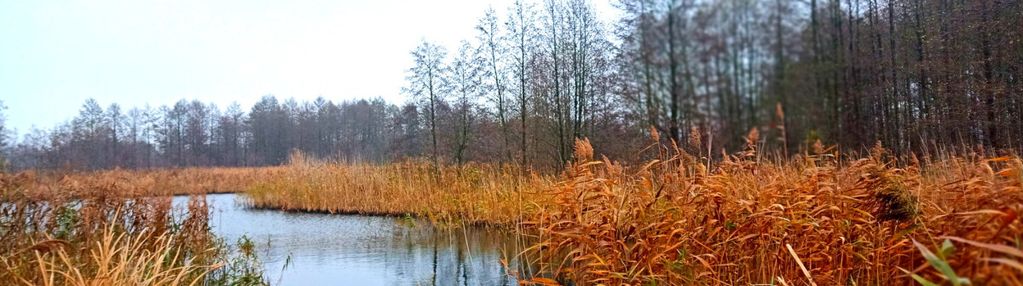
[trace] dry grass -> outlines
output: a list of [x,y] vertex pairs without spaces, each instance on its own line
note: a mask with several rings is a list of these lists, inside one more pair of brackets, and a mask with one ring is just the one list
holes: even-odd
[[442,167],[437,171],[427,162],[408,162],[383,165],[326,163],[313,161],[293,154],[291,162],[287,167],[245,193],[250,205],[260,208],[273,208],[297,211],[378,215],[419,216],[426,217],[438,223],[500,225],[511,225],[517,223],[521,212],[532,208],[526,205],[520,189],[541,189],[552,184],[550,178],[538,176],[519,176],[516,169],[484,165],[468,165],[461,167]]
[[300,158],[246,193],[253,206],[319,212],[426,216],[440,223],[493,225],[514,228],[535,243],[521,258],[548,275],[523,282],[541,284],[571,281],[583,285],[694,285],[876,285],[909,284],[918,281],[957,285],[969,278],[974,284],[1021,284],[1023,255],[1019,248],[1023,226],[1018,215],[1023,209],[1023,164],[1018,157],[946,156],[941,159],[891,158],[879,147],[862,159],[842,159],[818,145],[816,153],[800,155],[791,160],[768,160],[757,151],[755,134],[745,150],[713,164],[669,146],[653,144],[639,155],[657,158],[634,167],[606,160],[594,160],[589,141],[578,142],[575,162],[560,176],[520,175],[517,169],[480,165],[436,170],[424,162],[407,162],[381,166],[314,162]]
[[119,234],[113,227],[107,227],[101,235],[99,240],[85,249],[81,257],[71,253],[65,247],[56,247],[48,253],[34,251],[34,263],[38,270],[37,274],[41,279],[26,279],[18,276],[19,282],[27,285],[75,285],[86,286],[141,285],[201,285],[205,276],[213,267],[187,261],[180,248],[174,246],[171,235],[155,235],[144,233],[131,236],[123,232]]
[[10,178],[18,183],[24,195],[28,198],[49,199],[55,196],[71,197],[75,196],[86,197],[104,196],[115,197],[159,196],[241,192],[271,175],[281,171],[276,167],[261,167],[257,168],[193,168],[173,169],[127,170],[118,169],[112,170],[84,172],[49,172],[37,173],[33,171],[24,172]]
[[593,161],[588,142],[577,142],[577,160],[566,176],[549,194],[556,206],[539,211],[528,224],[540,241],[531,249],[532,258],[559,281],[575,281],[584,284],[631,285],[662,284],[685,285],[893,285],[910,284],[915,279],[962,285],[962,276],[985,285],[1017,285],[1021,283],[1023,254],[1018,247],[1023,228],[1018,216],[1023,207],[1022,164],[1018,157],[980,158],[959,158],[926,164],[926,168],[913,158],[907,167],[894,167],[880,147],[867,158],[843,162],[834,159],[836,154],[805,155],[792,161],[768,163],[761,158],[751,143],[744,152],[729,156],[712,169],[703,161],[675,149],[652,145],[660,158],[633,170],[607,160]]
[[[5,187],[3,216],[0,246],[7,271],[0,273],[1,281],[45,282],[45,276],[73,280],[60,264],[69,261],[92,274],[100,267],[82,262],[92,253],[86,250],[110,235],[103,231],[116,220],[117,237],[124,233],[126,242],[145,236],[152,254],[159,236],[175,225],[160,194],[218,192],[244,190],[251,206],[313,212],[422,216],[444,225],[487,225],[513,229],[533,245],[520,257],[546,275],[523,282],[623,285],[657,284],[879,285],[921,283],[965,285],[965,281],[990,285],[1023,284],[1023,251],[1019,250],[1023,227],[1019,214],[1023,209],[1023,164],[1018,157],[990,157],[982,154],[946,155],[939,158],[893,158],[880,147],[858,159],[838,159],[839,155],[816,145],[815,152],[785,160],[769,160],[758,151],[754,134],[745,150],[713,163],[657,142],[637,155],[656,159],[632,166],[603,159],[596,161],[588,141],[579,141],[573,163],[559,176],[536,175],[516,168],[485,165],[434,168],[428,163],[415,161],[383,165],[327,163],[294,156],[290,165],[272,168],[234,169],[220,168],[37,176],[30,174],[3,177]],[[206,236],[196,233],[170,238],[175,248],[199,257]],[[56,250],[40,257],[32,254],[50,248],[67,250],[67,261]],[[205,220],[193,219],[191,228],[205,230]],[[53,271],[39,271],[40,262]]]
[[[227,254],[222,243],[210,233],[208,211],[203,192],[214,190],[234,191],[256,181],[259,175],[267,173],[267,169],[188,169],[178,170],[129,172],[120,170],[91,173],[58,175],[52,174],[39,175],[32,172],[11,175],[0,173],[0,281],[28,285],[182,285],[227,283],[236,277],[222,269],[216,269],[214,281],[207,278],[216,265],[223,265]],[[171,197],[163,195],[175,193],[193,193],[185,209],[173,209]]]

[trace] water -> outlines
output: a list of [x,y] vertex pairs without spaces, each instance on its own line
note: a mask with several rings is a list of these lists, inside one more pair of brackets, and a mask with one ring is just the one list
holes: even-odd
[[[515,279],[509,275],[501,262],[503,257],[515,256],[514,247],[509,235],[473,228],[451,231],[437,230],[424,221],[390,217],[297,213],[272,210],[257,210],[245,208],[239,195],[231,194],[207,195],[212,211],[210,222],[215,234],[233,243],[244,235],[250,238],[257,246],[259,256],[265,265],[265,274],[273,285],[517,285]],[[187,197],[175,197],[175,204],[180,206],[187,202]]]

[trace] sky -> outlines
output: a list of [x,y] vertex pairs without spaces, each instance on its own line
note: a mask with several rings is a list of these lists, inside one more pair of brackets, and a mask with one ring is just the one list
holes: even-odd
[[[116,102],[123,108],[168,105],[182,99],[216,103],[221,109],[236,101],[246,110],[263,95],[272,94],[282,99],[310,100],[320,96],[334,101],[378,97],[394,103],[405,102],[400,90],[405,84],[406,70],[413,64],[409,52],[423,40],[439,43],[453,53],[461,40],[476,38],[475,24],[489,6],[503,16],[512,0],[450,0],[291,0],[0,0],[0,99],[6,106],[7,125],[23,135],[33,127],[48,129],[75,116],[86,98],[95,98],[103,107]],[[592,0],[599,18],[612,19],[619,12],[606,0]]]

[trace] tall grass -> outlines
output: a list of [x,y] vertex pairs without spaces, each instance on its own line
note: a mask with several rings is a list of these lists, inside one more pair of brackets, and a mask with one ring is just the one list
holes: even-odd
[[[185,209],[174,209],[171,197],[159,195],[172,193],[176,190],[202,191],[202,184],[212,179],[197,179],[184,183],[163,181],[148,176],[167,176],[174,171],[139,173],[112,171],[92,174],[40,175],[31,172],[14,175],[0,173],[0,281],[25,285],[215,285],[230,284],[240,279],[233,269],[225,268],[227,256],[226,246],[209,231],[209,209],[202,194],[192,195]],[[211,178],[226,176],[223,172],[214,171],[205,175]],[[176,186],[192,186],[181,190]]]
[[426,217],[437,223],[484,225],[512,225],[518,223],[521,212],[537,208],[524,203],[523,192],[541,190],[553,183],[551,178],[537,175],[521,176],[518,169],[486,165],[471,164],[460,167],[446,166],[437,169],[427,162],[413,161],[383,165],[335,163],[326,163],[308,159],[299,154],[294,154],[288,166],[248,190],[245,195],[250,205],[259,208],[273,208],[296,211],[376,215],[417,216]]
[[[573,281],[585,284],[762,285],[880,285],[907,284],[915,281],[954,281],[953,285],[963,285],[957,276],[981,284],[1021,284],[1023,254],[1018,246],[1023,230],[1018,214],[1023,206],[1023,179],[1020,174],[1023,164],[1018,157],[983,158],[976,156],[923,164],[912,158],[905,167],[896,167],[880,147],[862,160],[838,161],[834,153],[807,154],[791,161],[769,162],[761,159],[755,144],[713,166],[680,150],[655,144],[651,149],[659,158],[633,169],[605,159],[593,160],[588,141],[578,141],[575,162],[568,169],[567,176],[549,192],[557,205],[539,211],[528,223],[539,241],[531,250],[537,262],[558,281]],[[943,249],[940,259],[923,251],[927,249]]]
[[75,195],[90,196],[96,195],[117,196],[158,196],[242,192],[263,179],[280,170],[276,167],[238,168],[215,167],[217,168],[199,168],[128,170],[121,169],[81,172],[46,171],[42,172],[29,171],[18,174],[17,179],[27,195],[48,198],[56,195],[71,196]]
[[575,159],[559,176],[543,176],[490,165],[434,168],[424,161],[377,165],[314,162],[300,157],[245,193],[255,207],[318,212],[425,216],[445,225],[484,224],[512,229],[532,243],[520,258],[544,276],[522,280],[526,283],[546,284],[571,282],[583,285],[696,285],[879,285],[923,283],[1023,284],[1023,252],[1019,251],[1023,227],[1018,214],[1023,210],[1023,164],[1018,157],[987,157],[981,154],[947,155],[935,158],[893,157],[880,147],[861,157],[844,157],[817,144],[813,151],[789,159],[761,154],[755,134],[751,134],[746,149],[713,162],[705,155],[691,155],[673,146],[653,143],[636,156],[655,159],[634,166],[595,157],[588,141],[577,141]]
[[213,267],[183,261],[185,257],[180,248],[174,247],[171,236],[166,234],[154,236],[145,233],[132,236],[124,232],[119,233],[111,227],[107,227],[94,244],[88,245],[81,256],[75,255],[64,247],[57,247],[46,252],[33,250],[34,266],[38,268],[38,273],[31,273],[42,279],[28,279],[18,276],[19,281],[27,285],[79,285],[83,286],[118,285],[201,285],[204,277]]

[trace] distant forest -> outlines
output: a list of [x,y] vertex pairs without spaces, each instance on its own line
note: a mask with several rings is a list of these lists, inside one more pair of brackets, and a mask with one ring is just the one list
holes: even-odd
[[10,169],[40,168],[77,169],[271,165],[283,163],[292,149],[318,157],[353,161],[382,162],[412,158],[430,158],[443,163],[504,162],[549,169],[570,160],[573,139],[590,138],[597,152],[619,160],[632,158],[654,130],[691,152],[716,154],[741,148],[747,134],[756,129],[764,148],[791,155],[819,141],[853,152],[879,143],[896,153],[932,153],[943,148],[978,148],[1020,151],[1023,137],[1023,0],[681,0],[667,1],[625,0],[616,3],[623,17],[609,22],[596,15],[588,0],[549,0],[538,3],[517,1],[499,16],[494,10],[482,11],[476,29],[478,36],[452,48],[425,41],[412,51],[404,104],[398,105],[378,99],[334,101],[323,98],[308,102],[265,96],[249,110],[235,104],[224,108],[198,101],[181,101],[171,106],[126,109],[89,100],[74,119],[48,130],[34,130],[18,138],[0,137],[0,147]]

